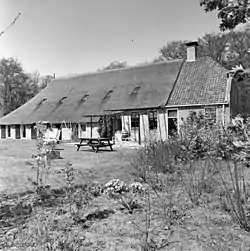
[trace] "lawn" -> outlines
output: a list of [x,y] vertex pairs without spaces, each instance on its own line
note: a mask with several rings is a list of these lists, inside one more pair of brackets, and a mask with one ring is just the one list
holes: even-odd
[[[64,175],[52,174],[45,180],[53,187],[40,194],[32,193],[33,188],[27,178],[34,177],[35,173],[25,164],[36,151],[36,141],[30,141],[2,140],[0,144],[1,155],[0,160],[1,189],[3,193],[0,199],[0,250],[63,251],[87,250],[112,251],[140,250],[147,251],[165,250],[176,251],[188,250],[201,251],[212,250],[225,251],[250,251],[250,234],[242,228],[232,216],[232,210],[225,199],[225,194],[222,193],[217,172],[211,180],[201,178],[199,170],[202,166],[202,162],[198,162],[192,174],[188,173],[184,178],[184,182],[173,178],[170,173],[158,174],[159,182],[154,180],[155,187],[143,183],[143,188],[150,192],[140,191],[124,190],[124,193],[111,196],[104,192],[102,185],[113,179],[119,179],[129,184],[134,180],[132,164],[137,159],[143,162],[145,155],[141,158],[141,151],[116,147],[114,151],[102,151],[96,153],[89,149],[76,152],[75,146],[68,144],[62,144],[61,159],[54,160],[52,164],[52,170],[63,167],[68,160],[81,173],[76,176],[76,186],[71,189],[65,189],[66,182]],[[163,147],[151,161],[155,167],[167,160]],[[192,204],[188,191],[199,198]],[[248,168],[245,176],[246,180],[250,178],[250,168]],[[122,185],[116,185],[114,189],[122,189]],[[89,182],[93,183],[91,187],[85,185]],[[202,188],[196,185],[202,181]],[[31,190],[31,192],[21,193],[19,192]],[[249,205],[250,214],[250,201],[246,201]],[[201,188],[203,193],[199,194]],[[221,168],[225,168],[222,164]]]
[[[100,182],[106,182],[113,178],[118,178],[126,181],[131,180],[129,160],[128,154],[135,152],[133,150],[124,148],[115,148],[114,152],[107,150],[102,150],[97,153],[93,152],[91,149],[83,148],[77,153],[76,148],[73,144],[63,144],[57,147],[63,149],[60,156],[64,159],[58,160],[54,160],[52,164],[54,168],[62,167],[67,161],[71,162],[76,169],[80,170],[81,174],[77,179],[77,184],[83,184],[90,180],[94,180]],[[29,189],[32,187],[27,177],[32,177],[36,174],[26,164],[27,161],[31,160],[31,156],[36,153],[36,141],[30,140],[0,140],[0,191],[8,189],[7,190],[12,192]],[[53,175],[50,178],[50,182],[56,187],[63,185],[65,183],[59,175]]]

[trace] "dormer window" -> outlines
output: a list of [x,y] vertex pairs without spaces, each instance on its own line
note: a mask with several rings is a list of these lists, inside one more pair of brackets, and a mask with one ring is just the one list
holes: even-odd
[[84,102],[85,101],[87,97],[90,97],[88,96],[90,95],[86,94],[81,98],[81,102]]
[[129,94],[133,95],[137,95],[138,94],[141,87],[135,87],[131,93]]
[[61,98],[58,103],[61,104],[62,104],[67,97],[65,96]]
[[44,103],[47,99],[48,98],[43,98],[39,103],[38,105],[40,105]]
[[111,91],[108,91],[104,97],[102,98],[105,99],[109,97],[110,97],[111,93],[113,93],[113,90],[109,90]]

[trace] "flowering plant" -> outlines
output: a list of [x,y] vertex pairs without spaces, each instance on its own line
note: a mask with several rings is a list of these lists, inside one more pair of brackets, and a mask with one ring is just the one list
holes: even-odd
[[128,187],[125,182],[122,181],[118,179],[113,179],[111,180],[107,183],[105,184],[104,188],[104,192],[110,196],[117,194],[122,194],[123,192],[127,192],[129,191]]
[[145,190],[141,183],[139,182],[134,182],[129,185],[129,190],[135,193],[136,192],[141,192]]

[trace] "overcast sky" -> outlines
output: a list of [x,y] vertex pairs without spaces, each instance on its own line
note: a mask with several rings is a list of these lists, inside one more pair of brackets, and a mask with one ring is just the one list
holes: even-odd
[[125,61],[130,65],[151,60],[159,55],[159,49],[169,41],[179,39],[195,40],[206,33],[219,32],[219,21],[215,13],[205,13],[199,5],[199,0],[0,0],[0,31],[4,30],[18,14],[22,13],[15,25],[0,37],[0,57],[17,57],[27,72],[38,71],[42,74],[56,74],[56,76],[64,76],[70,74],[92,72],[116,60]]

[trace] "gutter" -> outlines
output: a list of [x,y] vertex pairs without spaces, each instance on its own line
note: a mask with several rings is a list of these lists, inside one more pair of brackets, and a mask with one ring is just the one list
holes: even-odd
[[165,108],[172,108],[185,107],[200,106],[206,106],[221,105],[226,105],[230,103],[228,102],[221,102],[219,103],[213,103],[197,104],[193,104],[177,105],[166,105]]

